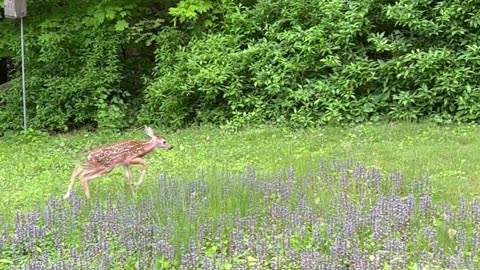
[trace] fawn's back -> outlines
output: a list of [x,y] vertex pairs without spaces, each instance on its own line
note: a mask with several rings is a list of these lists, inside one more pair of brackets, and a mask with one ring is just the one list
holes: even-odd
[[131,160],[138,157],[142,157],[149,153],[153,146],[148,143],[150,142],[126,141],[102,148],[94,151],[89,154],[87,158],[88,163],[91,163],[104,166],[105,167],[111,167],[127,163]]

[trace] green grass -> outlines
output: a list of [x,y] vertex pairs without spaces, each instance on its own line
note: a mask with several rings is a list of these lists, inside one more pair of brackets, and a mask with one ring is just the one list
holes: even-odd
[[[322,160],[353,160],[369,166],[374,166],[386,173],[398,170],[406,174],[408,179],[419,177],[428,171],[434,187],[434,195],[455,203],[462,194],[471,199],[480,193],[478,182],[480,171],[480,126],[459,126],[439,127],[432,124],[404,124],[382,125],[378,124],[347,127],[326,127],[312,130],[290,131],[278,128],[257,128],[231,132],[212,127],[194,128],[172,132],[153,129],[158,134],[164,135],[175,148],[169,152],[157,152],[147,157],[148,171],[140,192],[148,192],[149,184],[162,173],[185,181],[198,178],[202,171],[208,176],[220,177],[224,172],[242,172],[248,164],[252,166],[259,172],[269,174],[293,166],[299,174],[318,166]],[[9,136],[0,138],[0,214],[10,219],[16,211],[31,210],[37,206],[43,206],[52,196],[59,198],[64,194],[73,168],[88,151],[100,145],[133,138],[146,139],[142,129],[135,132],[121,134],[84,132],[58,136]],[[92,198],[106,198],[109,194],[131,196],[130,191],[119,168],[108,175],[92,181],[90,187]],[[78,181],[74,189],[81,193],[81,187]],[[139,169],[134,169],[134,173],[137,178]]]

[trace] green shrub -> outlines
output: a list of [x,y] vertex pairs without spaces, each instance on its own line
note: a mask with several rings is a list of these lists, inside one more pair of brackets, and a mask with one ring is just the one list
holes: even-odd
[[[45,12],[37,13],[41,7],[35,8],[38,1],[32,4],[32,21],[26,20],[25,39],[25,55],[28,122],[29,127],[51,131],[63,131],[88,125],[109,129],[123,127],[125,123],[126,99],[128,95],[120,86],[124,67],[121,61],[122,46],[127,42],[124,38],[125,17],[130,13],[131,6],[118,3],[114,6],[105,1],[96,4],[92,1],[76,2],[59,6],[56,0],[43,6]],[[21,81],[18,72],[12,89],[0,94],[0,130],[19,129],[22,123]],[[0,36],[0,40],[9,41],[0,44],[9,51],[11,55],[20,55],[20,46],[15,40],[19,37],[13,22],[5,21],[1,27],[6,26],[7,34]],[[47,11],[54,9],[54,14]]]
[[430,118],[440,122],[451,121],[471,122],[479,120],[478,99],[479,48],[474,42],[478,36],[479,20],[474,18],[480,9],[473,1],[420,1],[400,1],[393,4],[389,1],[289,0],[261,0],[252,8],[230,9],[217,29],[202,32],[177,47],[170,45],[167,50],[163,42],[175,31],[166,30],[158,35],[157,71],[146,89],[146,97],[140,116],[141,122],[179,126],[204,122],[237,125],[267,121],[298,126],[307,126],[326,123],[373,121],[383,118],[416,120],[422,118]]

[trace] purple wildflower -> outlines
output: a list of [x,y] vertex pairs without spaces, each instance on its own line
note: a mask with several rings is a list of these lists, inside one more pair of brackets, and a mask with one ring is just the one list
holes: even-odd
[[331,251],[332,257],[335,259],[333,260],[339,261],[345,259],[345,258],[347,254],[347,241],[344,237],[346,236],[339,234],[341,235],[337,235],[335,238],[334,244]]
[[400,194],[404,187],[404,175],[400,172],[396,171],[398,172],[391,173],[393,174],[390,177],[390,179],[393,184],[392,192],[393,195],[397,195]]

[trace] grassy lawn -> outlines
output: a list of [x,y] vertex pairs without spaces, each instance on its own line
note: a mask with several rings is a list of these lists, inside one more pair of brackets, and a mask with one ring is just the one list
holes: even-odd
[[[172,151],[155,153],[147,157],[149,168],[143,183],[133,196],[120,170],[91,182],[90,190],[93,201],[85,203],[79,181],[74,189],[78,194],[65,206],[58,205],[58,200],[64,195],[73,168],[88,151],[100,145],[130,139],[147,139],[142,130],[120,134],[80,133],[50,137],[27,135],[1,138],[0,143],[0,212],[8,224],[13,224],[14,213],[36,210],[35,214],[17,216],[17,237],[31,235],[23,240],[10,240],[3,259],[4,265],[49,255],[56,260],[69,260],[73,266],[78,259],[54,249],[65,248],[64,243],[84,250],[99,245],[108,245],[108,253],[101,247],[97,258],[117,258],[115,269],[131,269],[155,257],[157,269],[190,265],[194,269],[200,267],[188,254],[205,257],[204,263],[218,255],[230,259],[220,263],[220,269],[229,269],[236,265],[255,265],[270,268],[273,263],[285,264],[286,269],[300,269],[299,256],[316,253],[309,262],[324,263],[323,259],[336,266],[372,264],[372,269],[388,263],[387,269],[416,269],[418,261],[437,261],[439,267],[449,267],[446,263],[459,254],[467,258],[455,265],[478,265],[479,257],[472,253],[477,250],[480,209],[478,201],[480,165],[480,128],[475,126],[440,127],[430,124],[364,125],[345,127],[328,127],[312,130],[292,131],[275,128],[258,128],[231,132],[212,127],[194,128],[174,132],[154,130],[176,148]],[[373,219],[368,212],[387,206],[376,224],[364,220]],[[432,190],[410,188],[422,182],[428,172]],[[150,243],[164,243],[159,249],[142,243],[137,231],[143,231]],[[267,251],[244,248],[247,237],[250,245],[265,246],[268,240]],[[335,161],[352,163],[348,168],[335,167]],[[397,258],[400,262],[381,259],[386,253]],[[129,251],[131,244],[144,252],[140,255]],[[376,180],[375,167],[382,174],[382,184]],[[339,252],[349,241],[348,256]],[[29,231],[31,221],[42,233]],[[403,172],[405,181],[389,174]],[[333,168],[328,177],[322,163]],[[463,197],[467,200],[469,207],[459,206]],[[0,269],[2,269],[2,249],[0,240]],[[407,209],[392,214],[387,213],[393,209]],[[178,252],[175,258],[169,248]],[[357,219],[357,225],[347,222]],[[396,251],[391,246],[403,247]],[[474,240],[465,244],[465,238]],[[137,178],[139,173],[137,168],[134,173]],[[91,237],[81,232],[91,232]]]
[[[253,166],[258,172],[272,174],[291,165],[300,173],[308,171],[312,167],[316,167],[324,160],[336,160],[344,161],[348,159],[379,168],[382,172],[389,173],[398,170],[405,174],[408,179],[420,177],[428,171],[437,195],[457,201],[461,194],[470,197],[480,195],[480,152],[480,128],[471,126],[439,127],[427,124],[397,124],[393,125],[366,125],[351,127],[325,127],[320,129],[293,132],[275,128],[266,128],[246,130],[233,133],[214,128],[204,128],[183,130],[175,132],[155,131],[165,135],[169,142],[176,147],[172,152],[157,152],[147,157],[149,166],[147,176],[141,189],[148,189],[149,182],[161,173],[186,180],[198,177],[202,171],[208,175],[220,174],[225,171],[241,173],[249,165]],[[100,145],[132,138],[146,139],[142,129],[135,132],[123,134],[95,134],[82,132],[78,134],[47,137],[38,136],[17,138],[0,138],[0,212],[5,216],[10,216],[18,210],[31,210],[35,206],[45,204],[50,197],[60,198],[64,193],[73,168],[86,152]],[[119,168],[108,176],[92,181],[91,190],[93,198],[104,198],[108,194],[130,193]],[[74,190],[81,192],[81,185],[77,182]],[[134,171],[138,177],[138,170]]]

